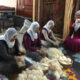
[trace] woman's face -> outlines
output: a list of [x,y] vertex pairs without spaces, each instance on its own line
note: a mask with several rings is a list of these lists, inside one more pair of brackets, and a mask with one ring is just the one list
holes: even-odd
[[50,29],[52,30],[54,27],[55,26],[51,26]]
[[76,14],[75,17],[76,19],[80,19],[80,14]]
[[36,29],[35,27],[35,33],[38,33],[39,32],[39,28],[41,27],[37,27]]
[[13,38],[9,41],[13,42],[17,39],[17,35],[13,36]]

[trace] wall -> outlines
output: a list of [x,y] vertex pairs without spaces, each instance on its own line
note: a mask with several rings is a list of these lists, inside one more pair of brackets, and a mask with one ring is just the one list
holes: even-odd
[[17,0],[0,0],[0,5],[2,5],[10,7],[15,7],[16,9],[16,4]]

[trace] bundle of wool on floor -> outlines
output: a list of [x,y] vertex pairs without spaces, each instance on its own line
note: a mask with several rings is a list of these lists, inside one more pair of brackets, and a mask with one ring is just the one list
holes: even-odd
[[57,79],[55,80],[59,80],[61,77],[65,77],[66,75],[65,71],[64,73],[62,69],[63,68],[57,60],[55,59],[49,60],[51,59],[45,58],[42,60],[42,63],[45,63],[49,65],[49,70],[47,74],[51,74]]
[[19,75],[17,79],[18,80],[48,80],[46,76],[45,77],[42,70],[31,70],[27,69],[20,74]]
[[68,57],[65,56],[62,52],[62,51],[55,48],[50,48],[47,50],[48,58],[51,59],[56,59],[60,62],[59,63],[66,65],[72,65],[72,60]]

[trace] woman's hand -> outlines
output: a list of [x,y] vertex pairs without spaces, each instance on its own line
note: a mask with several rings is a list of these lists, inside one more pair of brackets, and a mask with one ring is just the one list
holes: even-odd
[[34,70],[32,69],[38,70],[38,68],[36,68],[36,67],[32,65],[32,66],[29,67],[30,70]]
[[25,48],[21,48],[20,51],[21,53],[26,54],[26,49]]
[[74,23],[73,22],[72,27],[75,27],[76,24]]
[[80,23],[80,19],[79,20],[78,18],[77,23]]
[[54,46],[58,46],[57,42],[53,42],[53,44]]
[[71,39],[73,39],[74,35],[72,33]]
[[14,59],[18,62],[22,62],[22,57],[20,56],[14,56]]
[[42,54],[42,51],[40,50],[36,50],[37,53]]
[[37,50],[37,52],[41,55],[45,54],[46,53],[42,50]]
[[44,48],[42,45],[41,48]]
[[38,53],[43,57],[47,57],[48,56],[47,53],[41,50],[37,50]]

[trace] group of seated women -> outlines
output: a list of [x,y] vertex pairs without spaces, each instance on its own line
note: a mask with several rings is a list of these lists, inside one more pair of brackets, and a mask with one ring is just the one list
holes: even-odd
[[[20,62],[21,61],[21,57],[22,55],[26,55],[26,56],[31,58],[33,60],[39,62],[41,61],[43,57],[41,56],[45,54],[47,54],[42,50],[41,49],[41,48],[46,47],[46,48],[58,46],[57,40],[56,39],[53,33],[53,31],[52,31],[55,25],[54,21],[50,20],[51,21],[48,21],[46,25],[41,29],[40,30],[40,26],[38,22],[35,22],[31,23],[30,27],[26,32],[23,37],[23,41],[22,43],[25,49],[25,50],[20,51],[19,48],[19,43],[17,38],[18,34],[15,28],[8,28],[5,33],[5,34],[0,36],[0,74],[5,74],[5,75],[13,73],[17,70],[19,70],[19,69],[16,62]],[[80,34],[79,35],[80,31],[79,33],[80,29],[80,10],[78,11],[77,11],[75,16],[76,18],[75,22],[74,23],[71,31],[69,36],[68,36],[64,42],[64,46],[66,50],[67,49],[74,51],[79,51],[80,49],[80,36],[79,38]],[[34,68],[34,66],[28,62],[26,62],[26,67],[30,68]]]
[[[1,35],[0,38],[0,74],[2,74],[6,75],[11,74],[17,71],[18,70],[19,70],[17,63],[18,61],[19,63],[22,59],[21,56],[24,55],[26,55],[28,57],[33,58],[31,59],[38,62],[41,61],[43,57],[41,56],[45,54],[45,52],[40,49],[44,46],[43,45],[41,41],[41,39],[45,39],[43,40],[49,42],[49,44],[53,44],[50,46],[55,45],[57,45],[56,40],[56,39],[53,34],[52,30],[54,27],[54,21],[50,20],[43,28],[40,33],[40,30],[39,32],[40,26],[38,22],[33,22],[30,27],[24,35],[23,37],[23,41],[22,43],[25,49],[26,50],[20,50],[19,47],[19,42],[17,38],[18,34],[15,28],[8,28],[4,34],[5,35]],[[34,66],[27,61],[26,64],[26,68],[34,68]],[[47,44],[46,46],[48,46]]]

